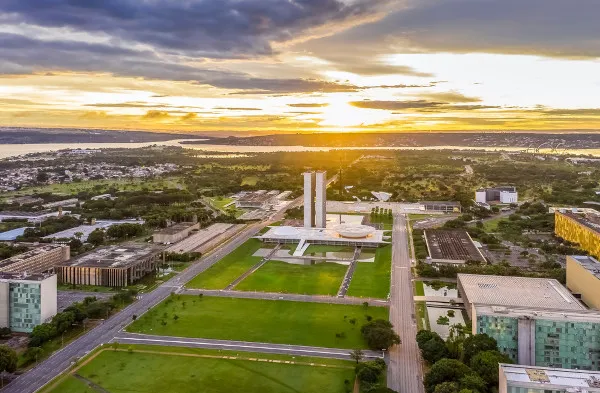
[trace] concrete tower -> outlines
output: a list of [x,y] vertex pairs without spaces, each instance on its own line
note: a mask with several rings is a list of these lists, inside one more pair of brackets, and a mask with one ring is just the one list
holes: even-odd
[[326,228],[326,199],[327,177],[326,171],[318,171],[315,176],[316,180],[315,191],[316,196],[315,207],[315,226],[318,228]]
[[311,228],[315,226],[315,186],[314,188],[315,180],[315,172],[306,172],[303,174],[304,178],[304,228]]

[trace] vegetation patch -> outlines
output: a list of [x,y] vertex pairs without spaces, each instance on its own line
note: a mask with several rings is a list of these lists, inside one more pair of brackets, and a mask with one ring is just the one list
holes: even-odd
[[379,298],[385,298],[389,295],[390,287],[391,262],[392,252],[392,245],[391,244],[377,248],[374,262],[358,262],[348,292],[348,296]]

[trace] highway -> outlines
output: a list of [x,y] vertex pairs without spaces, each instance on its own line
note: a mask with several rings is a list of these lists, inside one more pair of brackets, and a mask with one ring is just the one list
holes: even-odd
[[[345,349],[314,347],[295,345],[251,342],[223,340],[195,338],[163,336],[121,332],[112,340],[124,344],[146,344],[166,346],[173,346],[224,350],[249,352],[279,354],[283,354],[295,356],[309,356],[350,360],[351,349]],[[384,358],[382,352],[376,351],[364,350],[363,352],[366,359]]]
[[424,393],[420,352],[416,340],[417,329],[414,309],[411,264],[409,249],[407,223],[406,216],[402,214],[395,214],[392,239],[392,264],[390,302],[390,320],[403,343],[390,349],[389,356],[387,382],[389,388],[397,392]]

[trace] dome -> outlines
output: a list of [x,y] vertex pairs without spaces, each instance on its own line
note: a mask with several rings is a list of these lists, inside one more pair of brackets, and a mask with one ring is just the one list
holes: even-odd
[[296,228],[289,226],[280,226],[278,227],[274,227],[273,232],[275,236],[295,237],[299,236],[299,232]]
[[336,226],[333,228],[341,237],[350,238],[365,238],[375,232],[375,228],[365,225],[360,225],[342,224]]

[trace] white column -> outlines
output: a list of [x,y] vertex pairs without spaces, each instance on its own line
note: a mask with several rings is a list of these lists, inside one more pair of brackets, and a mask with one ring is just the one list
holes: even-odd
[[310,228],[315,226],[315,201],[314,203],[315,189],[314,185],[315,173],[313,172],[306,172],[303,174],[304,178],[304,228]]

